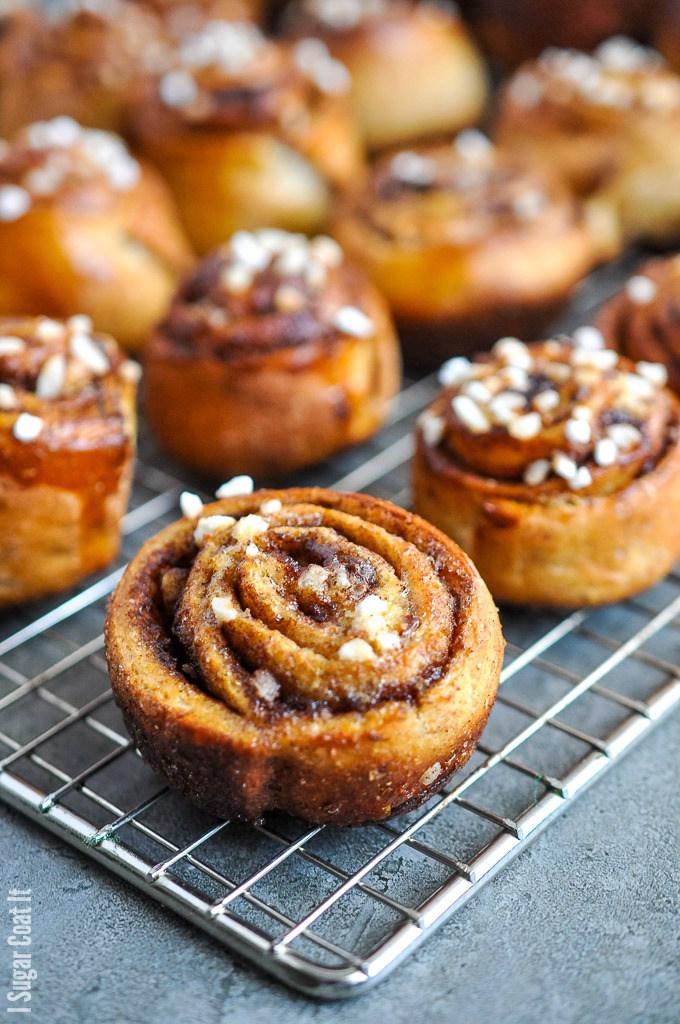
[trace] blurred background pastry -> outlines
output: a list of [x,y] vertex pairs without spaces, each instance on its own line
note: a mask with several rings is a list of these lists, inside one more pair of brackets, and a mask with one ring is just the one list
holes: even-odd
[[79,314],[64,323],[45,318],[0,318],[0,607],[69,588],[87,574],[107,565],[117,554],[120,538],[120,521],[126,509],[132,474],[135,442],[135,397],[139,366],[127,361],[113,339],[93,332],[90,318]]
[[287,34],[298,39],[311,36],[322,40],[332,55],[346,65],[352,77],[352,102],[364,140],[371,150],[397,146],[437,135],[448,134],[475,123],[483,111],[488,92],[484,63],[452,5],[408,0],[296,0],[287,9],[284,24]]
[[215,477],[247,472],[259,477],[278,477],[367,438],[382,425],[399,384],[399,348],[385,301],[359,272],[345,262],[341,248],[328,237],[308,239],[269,228],[253,233],[239,232],[228,243],[207,256],[183,284],[145,352],[146,417],[164,447],[183,463]]
[[161,169],[174,194],[190,239],[201,254],[226,240],[235,230],[269,226],[312,233],[325,226],[333,189],[351,184],[362,171],[362,149],[348,106],[349,75],[343,65],[331,58],[322,42],[306,40],[291,47],[269,40],[252,24],[221,21],[185,38],[174,54],[171,69],[160,76],[135,113],[135,137],[142,152]]
[[120,138],[98,130],[84,129],[67,116],[47,122],[37,122],[0,147],[0,314],[30,313],[61,317],[81,311],[91,316],[97,329],[112,333],[128,349],[142,347],[150,328],[163,314],[176,287],[179,274],[192,263],[192,255],[177,218],[172,199],[156,171],[133,158]]

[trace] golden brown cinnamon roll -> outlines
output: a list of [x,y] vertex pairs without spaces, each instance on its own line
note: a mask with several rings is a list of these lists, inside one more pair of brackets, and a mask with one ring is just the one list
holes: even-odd
[[437,134],[449,134],[475,122],[482,112],[487,98],[487,82],[483,63],[463,24],[453,10],[444,4],[405,0],[299,0],[287,10],[286,27],[288,34],[296,38],[315,37],[322,40],[332,55],[346,65],[352,76],[352,101],[363,137],[369,148],[376,149],[402,145]]
[[119,551],[120,520],[127,506],[135,444],[135,396],[139,365],[126,361],[112,337],[92,333],[92,322],[82,314],[62,323],[46,318],[0,318],[0,607],[57,592],[73,585],[85,575],[107,565]]
[[508,329],[535,337],[560,310],[575,285],[605,253],[611,254],[618,243],[589,218],[554,174],[492,145],[481,133],[471,128],[459,134],[453,144],[402,151],[377,160],[365,184],[338,204],[332,230],[351,258],[364,267],[391,304],[408,357],[431,365],[452,354],[484,347]]
[[656,259],[644,263],[627,282],[623,289],[602,307],[596,322],[608,345],[631,359],[662,364],[668,375],[668,384],[676,393],[680,393],[680,255]]
[[181,271],[189,265],[192,258],[169,195],[156,171],[134,160],[119,137],[96,130],[81,129],[71,118],[60,117],[48,122],[39,122],[22,131],[11,144],[0,143],[0,314],[40,313],[60,317],[83,311],[92,317],[97,328],[111,333],[127,348],[136,349],[143,345],[150,329],[166,309]]
[[457,540],[472,558],[497,600],[573,608],[622,599],[656,582],[669,571],[680,554],[680,522],[677,511],[680,494],[680,405],[674,395],[660,386],[664,368],[643,361],[636,364],[603,347],[602,334],[591,326],[574,331],[574,339],[559,339],[528,346],[515,339],[501,339],[488,356],[451,361],[442,368],[443,391],[420,421],[414,470],[416,510]]
[[111,601],[106,628],[107,655],[113,688],[129,729],[143,756],[166,780],[200,806],[220,816],[256,820],[269,810],[280,809],[309,821],[354,824],[383,819],[415,806],[439,789],[472,752],[488,716],[497,688],[503,646],[497,614],[485,585],[460,549],[425,521],[373,497],[313,489],[261,491],[203,506],[197,496],[184,495],[185,517],[147,542],[128,568]]
[[523,153],[529,153],[552,166],[559,166],[579,193],[592,194],[599,207],[619,219],[625,239],[670,243],[680,232],[680,207],[676,185],[680,164],[680,77],[671,71],[657,52],[643,47],[629,39],[615,37],[602,44],[592,56],[576,51],[549,49],[535,63],[524,65],[503,89],[497,132],[498,141]]
[[185,281],[146,350],[146,418],[164,446],[178,459],[205,473],[222,477],[242,469],[258,476],[277,476],[314,462],[370,436],[382,425],[399,384],[399,346],[385,302],[363,276],[345,262],[341,248],[332,239],[321,236],[312,240],[270,228],[253,233],[241,232],[202,261],[193,276]]
[[125,130],[130,106],[148,76],[162,66],[166,42],[160,22],[150,10],[128,0],[58,0],[45,5],[31,18],[12,18],[2,41],[3,79],[0,95],[0,129],[6,137],[27,124],[61,115],[70,115],[81,124],[119,132]]
[[350,81],[346,69],[330,57],[321,41],[304,41],[291,48],[266,39],[253,24],[212,21],[205,29],[186,38],[176,52],[171,69],[161,76],[135,114],[135,132],[141,150],[161,169],[172,189],[193,245],[202,253],[226,240],[235,230],[271,226],[312,233],[324,226],[333,188],[350,184],[361,171],[361,148],[345,94]]

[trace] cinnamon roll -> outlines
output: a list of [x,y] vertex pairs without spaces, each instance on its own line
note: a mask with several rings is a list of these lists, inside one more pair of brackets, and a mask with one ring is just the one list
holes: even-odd
[[72,586],[85,575],[107,565],[119,551],[120,520],[127,506],[135,444],[135,396],[139,365],[126,361],[112,337],[93,333],[90,318],[78,314],[64,323],[45,318],[0,318],[0,607],[47,595]]
[[680,233],[680,207],[676,185],[680,166],[680,77],[671,71],[657,52],[624,38],[612,38],[601,45],[592,56],[575,51],[548,49],[535,63],[522,66],[503,90],[497,132],[498,141],[524,154],[529,153],[548,164],[559,166],[579,193],[592,195],[598,205],[620,221],[625,239],[668,244]]
[[125,131],[130,106],[148,75],[161,67],[167,42],[160,22],[151,11],[129,0],[55,0],[37,9],[32,17],[11,18],[2,41],[3,80],[0,92],[0,131],[6,136],[35,121],[68,114],[83,125],[119,132]]
[[156,172],[134,160],[119,137],[97,130],[83,129],[67,116],[37,123],[23,130],[11,144],[0,143],[0,314],[39,313],[59,317],[84,312],[91,316],[97,328],[113,334],[127,349],[141,348],[151,327],[165,311],[180,274],[191,262],[191,253],[176,216],[172,201]]
[[414,0],[299,0],[288,8],[285,25],[288,34],[296,38],[314,37],[322,40],[331,54],[348,68],[352,77],[352,101],[364,141],[371,150],[402,145],[430,136],[449,134],[475,122],[482,113],[487,97],[487,81],[482,59],[452,6]]
[[183,495],[184,518],[148,541],[130,564],[111,600],[106,626],[106,649],[113,689],[130,732],[144,758],[169,782],[201,807],[220,816],[256,820],[269,810],[282,810],[311,822],[353,825],[383,819],[413,807],[438,790],[471,753],[487,719],[498,684],[503,644],[496,609],[474,567],[453,542],[410,513],[372,497],[311,488],[260,492],[225,499],[203,507],[197,495]]
[[603,336],[594,327],[582,327],[570,338],[527,345],[513,338],[502,339],[486,357],[452,360],[442,368],[443,391],[420,421],[414,470],[416,510],[457,540],[474,561],[494,596],[501,601],[573,608],[622,599],[660,580],[680,556],[680,521],[677,510],[680,499],[680,406],[674,394],[663,388],[664,368],[647,362],[634,363],[603,347]]
[[363,276],[345,262],[341,248],[324,235],[311,240],[278,230],[264,229],[256,233],[240,232],[201,262],[194,274],[183,283],[166,316],[154,333],[145,354],[146,412],[148,421],[165,448],[179,460],[204,473],[222,477],[240,470],[270,478],[307,465],[368,437],[382,425],[399,384],[399,346],[385,302]]
[[596,321],[608,345],[631,359],[662,364],[668,375],[668,385],[680,395],[680,255],[648,261],[627,281],[623,289],[604,305]]
[[592,220],[553,173],[493,145],[478,131],[470,128],[458,135],[453,144],[402,151],[378,159],[364,185],[338,204],[332,230],[351,258],[364,267],[392,306],[408,359],[432,365],[453,354],[486,346],[507,329],[535,337],[555,317],[575,285],[605,253],[610,255],[617,247],[616,225]]
[[290,48],[265,38],[253,24],[216,21],[185,39],[174,54],[172,65],[148,92],[135,113],[135,133],[140,150],[161,169],[174,194],[189,236],[200,254],[225,241],[235,230],[271,226],[310,233],[324,227],[333,189],[351,183],[362,171],[361,145],[348,107],[349,74],[343,66],[331,58],[321,41],[304,41]]

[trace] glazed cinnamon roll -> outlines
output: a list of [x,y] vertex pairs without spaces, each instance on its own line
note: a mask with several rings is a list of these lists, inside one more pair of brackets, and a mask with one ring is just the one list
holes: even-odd
[[0,143],[0,314],[41,313],[58,317],[84,312],[91,316],[97,328],[113,334],[127,349],[141,348],[150,329],[166,309],[181,271],[191,263],[191,253],[177,219],[172,201],[156,172],[135,160],[118,137],[101,131],[83,129],[70,118],[60,117],[48,122],[37,122],[21,132],[11,144]]
[[663,388],[664,368],[647,362],[634,363],[603,347],[602,334],[591,326],[574,331],[574,338],[527,345],[511,337],[499,341],[489,356],[449,361],[442,369],[443,391],[420,421],[414,470],[416,510],[457,540],[473,559],[494,596],[501,601],[573,608],[622,599],[660,580],[680,556],[680,522],[676,511],[680,497],[680,406],[673,393]]
[[548,49],[536,63],[524,65],[503,89],[497,132],[498,141],[522,153],[530,153],[552,166],[559,166],[579,193],[592,194],[599,207],[608,211],[620,221],[625,240],[642,240],[665,244],[672,241],[680,231],[680,206],[675,185],[680,169],[680,77],[671,71],[657,52],[624,38],[613,38],[602,44],[592,56],[575,51]]
[[160,23],[152,12],[129,0],[56,0],[42,6],[31,18],[23,17],[11,19],[2,41],[3,79],[0,95],[0,129],[4,137],[35,121],[68,114],[83,125],[119,132],[125,131],[130,106],[146,78],[161,67],[167,42]]
[[508,329],[534,337],[555,317],[575,285],[605,253],[611,254],[619,244],[614,225],[592,221],[553,173],[492,145],[481,133],[471,128],[459,134],[453,144],[407,150],[378,159],[364,185],[338,204],[332,230],[351,258],[364,267],[391,304],[408,358],[432,365],[453,354],[483,347]]
[[372,497],[314,489],[293,489],[231,497],[203,507],[198,496],[183,495],[184,518],[147,542],[128,568],[111,601],[106,627],[107,655],[113,688],[128,728],[144,758],[175,788],[215,815],[256,820],[269,810],[282,810],[314,823],[354,824],[383,819],[413,807],[438,790],[472,752],[489,713],[498,683],[503,645],[496,610],[474,567],[453,542],[410,513]]
[[126,360],[111,337],[93,333],[90,318],[80,314],[63,323],[46,318],[0,318],[0,608],[69,588],[87,574],[107,565],[118,553],[121,518],[127,506],[135,444],[135,397],[139,366]]
[[644,263],[626,283],[623,289],[602,307],[596,322],[608,345],[631,359],[662,364],[668,375],[668,384],[676,393],[680,393],[680,255],[656,259]]
[[146,349],[146,417],[165,448],[180,460],[205,473],[220,477],[242,470],[269,478],[308,465],[371,435],[382,425],[399,384],[399,348],[386,304],[364,277],[344,261],[342,250],[332,239],[321,236],[311,240],[270,228],[253,233],[241,232],[206,258],[184,283]]
[[435,135],[449,134],[475,122],[481,114],[487,98],[487,84],[483,62],[461,21],[452,8],[444,4],[407,0],[299,0],[287,9],[286,32],[295,38],[314,37],[321,39],[332,55],[347,67],[352,77],[352,102],[364,140],[371,150],[402,145]]
[[349,78],[346,68],[332,59],[320,41],[304,41],[291,48],[266,39],[254,24],[213,22],[203,30],[186,38],[174,55],[172,68],[162,75],[135,113],[135,133],[141,151],[160,168],[170,185],[194,246],[202,253],[226,240],[235,230],[271,226],[311,233],[324,226],[333,188],[348,185],[361,172],[362,160],[358,135],[350,115],[347,97]]

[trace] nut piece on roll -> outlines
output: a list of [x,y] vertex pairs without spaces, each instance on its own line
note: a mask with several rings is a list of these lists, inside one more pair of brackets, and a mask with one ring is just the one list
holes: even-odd
[[42,314],[62,318],[82,311],[92,317],[97,329],[113,334],[124,347],[135,350],[143,345],[150,329],[166,309],[181,273],[193,260],[171,199],[156,171],[132,158],[120,137],[97,130],[83,129],[70,117],[59,117],[47,122],[38,122],[21,131],[12,143],[0,143],[0,314]]
[[45,5],[30,18],[22,15],[11,18],[2,40],[2,87],[0,91],[0,129],[6,137],[27,124],[61,115],[70,115],[81,124],[113,131],[124,131],[130,106],[149,74],[162,66],[166,40],[161,24],[151,11],[129,0],[56,0]]
[[[668,386],[680,395],[680,254],[669,257],[653,259],[644,263],[619,292],[606,303],[598,315],[596,326],[602,331],[607,345],[634,360],[663,364],[668,375]],[[663,376],[661,368],[658,373]]]
[[221,477],[243,470],[258,476],[276,476],[312,463],[370,436],[382,425],[399,385],[399,348],[386,304],[370,283],[346,261],[335,241],[322,235],[311,240],[271,228],[252,233],[238,231],[229,242],[205,258],[182,285],[167,314],[151,338],[145,354],[146,418],[166,449],[179,460],[204,473]]
[[434,366],[448,356],[485,347],[506,330],[535,338],[559,312],[576,283],[604,256],[616,250],[619,241],[609,225],[593,221],[552,171],[492,145],[478,130],[466,129],[450,144],[404,151],[378,159],[364,185],[339,202],[332,230],[351,258],[364,267],[391,304],[408,359]]
[[333,189],[353,182],[362,172],[361,144],[348,105],[349,74],[343,65],[331,58],[322,42],[308,39],[291,47],[267,39],[254,24],[216,21],[184,39],[175,52],[170,67],[150,88],[134,115],[134,131],[140,150],[161,169],[174,194],[192,243],[201,254],[221,243],[236,230],[270,226],[311,233],[324,227]]
[[619,220],[625,240],[668,244],[680,235],[680,203],[677,182],[680,171],[680,79],[657,52],[622,37],[607,40],[591,55],[576,51],[548,48],[538,61],[522,66],[502,91],[497,140],[523,154],[529,153],[552,166],[559,166],[578,192],[592,195],[602,209]]
[[443,390],[419,421],[414,469],[415,508],[460,543],[474,561],[496,600],[567,608],[609,602],[627,597],[662,579],[680,555],[680,403],[664,386],[664,367],[646,362],[634,363],[603,347],[602,334],[594,327],[575,330],[574,338],[527,345],[512,337],[500,340],[489,355],[452,360],[441,369]]
[[140,366],[125,359],[112,337],[93,333],[90,317],[78,315],[63,323],[46,318],[0,318],[0,607],[50,594],[72,586],[84,576],[107,565],[119,550],[120,520],[127,507],[135,445],[135,395]]
[[147,542],[129,566],[111,600],[106,626],[106,650],[113,689],[129,730],[143,757],[175,788],[212,814],[254,821],[270,810],[282,810],[311,822],[353,825],[384,819],[417,805],[441,788],[451,774],[469,758],[487,720],[498,685],[503,645],[496,608],[475,568],[455,544],[423,520],[374,497],[310,488],[240,494],[203,507],[197,495],[183,494],[184,517]]
[[368,147],[374,149],[397,146],[439,134],[449,134],[475,122],[482,112],[487,98],[487,83],[482,59],[452,7],[411,0],[348,0],[298,0],[287,9],[286,33],[299,39],[309,35],[321,39],[333,57],[345,64],[352,77],[352,101],[362,135]]

